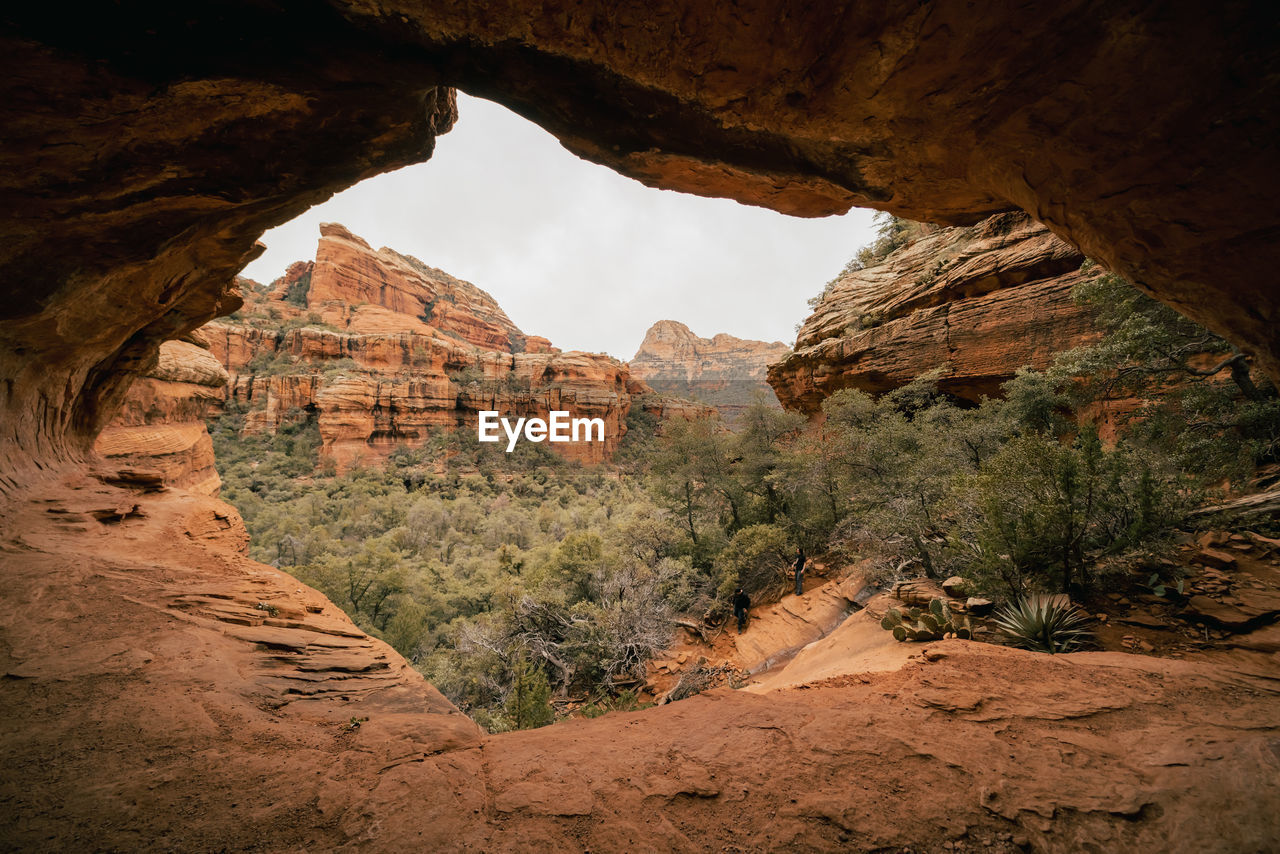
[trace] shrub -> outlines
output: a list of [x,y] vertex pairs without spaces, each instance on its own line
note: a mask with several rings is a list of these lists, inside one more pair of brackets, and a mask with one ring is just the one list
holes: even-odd
[[786,531],[778,525],[752,525],[738,531],[716,558],[715,569],[717,581],[717,611],[726,609],[735,589],[740,587],[754,599],[766,600],[780,596],[788,587],[788,567],[793,550]]
[[910,608],[904,612],[897,609],[890,608],[881,622],[882,628],[891,632],[897,641],[925,641],[938,640],[951,636],[967,640],[972,637],[973,628],[969,617],[957,618],[944,600],[935,598],[930,603],[928,609],[922,612],[919,608]]
[[513,729],[527,729],[540,727],[551,723],[554,717],[554,711],[549,703],[551,690],[547,677],[541,669],[529,663],[528,659],[520,658],[513,667],[512,682],[504,706],[505,715]]
[[1091,568],[1100,561],[1138,552],[1180,523],[1189,503],[1176,476],[1148,455],[1122,445],[1110,450],[1104,449],[1094,432],[1084,428],[1074,442],[1065,444],[1050,436],[1035,434],[1015,438],[988,459],[977,476],[968,479],[958,498],[957,512],[962,518],[961,538],[970,556],[968,572],[983,590],[994,591],[1001,587],[1016,596],[1043,590],[1069,591],[1092,581]]

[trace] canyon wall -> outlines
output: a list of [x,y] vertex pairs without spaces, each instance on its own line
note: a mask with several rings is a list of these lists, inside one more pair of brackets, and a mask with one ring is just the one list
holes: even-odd
[[722,333],[710,339],[698,337],[683,323],[662,319],[651,326],[635,355],[628,364],[632,376],[646,383],[657,392],[683,398],[691,398],[713,406],[731,424],[743,410],[758,398],[777,407],[779,401],[766,380],[767,365],[791,352],[785,344],[741,339]]
[[633,395],[649,392],[645,385],[632,379],[625,364],[602,354],[558,351],[547,339],[522,333],[486,291],[388,248],[376,250],[338,224],[324,224],[314,261],[294,263],[269,289],[244,281],[245,306],[229,319],[208,324],[200,332],[229,376],[226,399],[246,410],[246,430],[271,432],[284,422],[314,416],[322,439],[322,453],[343,469],[383,458],[397,447],[421,445],[435,429],[476,431],[480,410],[496,410],[506,417],[548,417],[551,410],[567,410],[576,418],[600,418],[605,426],[603,441],[548,442],[546,446],[570,459],[595,464],[611,457],[623,435]]
[[784,407],[814,414],[827,396],[845,387],[877,394],[902,386],[924,372],[940,368],[939,389],[971,403],[999,393],[1001,384],[1014,376],[1019,367],[1045,368],[1054,353],[1099,340],[1090,308],[1077,304],[1071,294],[1077,284],[1104,271],[1084,264],[1084,256],[1024,214],[1000,214],[972,226],[930,230],[874,266],[846,274],[833,285],[799,331],[795,351],[768,368],[768,378]]

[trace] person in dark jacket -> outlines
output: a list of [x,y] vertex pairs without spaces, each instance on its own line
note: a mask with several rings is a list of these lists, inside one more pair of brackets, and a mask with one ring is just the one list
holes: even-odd
[[749,597],[742,588],[738,588],[735,593],[732,602],[734,614],[737,619],[738,629],[740,633],[745,630],[747,618],[747,613],[750,606],[750,601]]
[[803,594],[803,579],[806,561],[806,557],[803,551],[802,547],[798,547],[793,566],[794,571],[795,591],[795,595],[800,596]]

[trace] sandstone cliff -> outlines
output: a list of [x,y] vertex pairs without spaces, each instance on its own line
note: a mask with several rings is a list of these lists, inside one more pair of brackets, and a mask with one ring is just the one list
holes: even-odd
[[794,352],[768,368],[769,381],[785,407],[814,414],[828,395],[842,388],[858,388],[875,394],[891,390],[932,369],[943,368],[939,388],[974,403],[984,395],[993,396],[1024,364],[1043,369],[1054,353],[1097,340],[1090,310],[1073,302],[1072,291],[1076,284],[1103,271],[1082,269],[1084,257],[1024,214],[1000,214],[971,227],[933,230],[886,258],[881,264],[846,275],[835,284],[801,328]]
[[649,328],[640,347],[628,365],[632,376],[642,380],[657,392],[683,398],[690,398],[712,405],[730,422],[759,397],[776,406],[778,399],[765,379],[768,363],[781,359],[790,352],[785,344],[740,339],[726,334],[718,334],[710,339],[698,337],[683,323],[662,319]]
[[98,437],[93,449],[115,467],[157,471],[164,483],[207,495],[217,495],[221,482],[214,465],[213,446],[204,422],[207,417],[222,407],[228,374],[208,350],[189,341],[168,341],[161,346],[156,366],[133,382],[115,419]]
[[1274,88],[1280,61],[1275,19],[1266,3],[1229,3],[1207,14],[1195,4],[1012,4],[976,16],[965,3],[830,6],[822,3],[780,15],[776,3],[745,2],[728,18],[718,5],[586,3],[581,14],[559,15],[513,0],[478,16],[467,3],[391,6],[335,0],[299,10],[279,4],[215,4],[198,0],[169,17],[147,7],[93,6],[70,18],[53,4],[17,6],[0,40],[11,68],[0,103],[7,140],[0,180],[0,304],[4,305],[0,358],[12,383],[0,384],[0,487],[80,459],[160,344],[236,308],[232,277],[253,256],[260,233],[366,177],[425,160],[457,115],[451,84],[497,100],[546,127],[574,151],[655,186],[722,196],[802,215],[824,215],[865,204],[918,220],[964,225],[1012,207],[1029,211],[1059,236],[1251,353],[1271,379],[1280,379],[1280,301],[1269,283],[1280,258],[1272,224],[1280,164],[1269,141],[1280,136]]
[[624,433],[632,397],[649,389],[631,378],[626,365],[603,354],[558,351],[544,338],[526,335],[512,323],[491,295],[477,287],[387,248],[376,250],[338,224],[324,224],[314,261],[292,264],[283,277],[265,289],[242,282],[247,305],[229,319],[210,323],[201,332],[230,377],[226,398],[247,409],[247,430],[273,430],[287,420],[315,416],[323,443],[322,452],[342,469],[383,457],[400,445],[419,445],[435,429],[475,431],[480,410],[497,410],[507,417],[546,417],[551,410],[569,410],[574,417],[603,419],[605,441],[555,443],[546,446],[571,459],[594,464],[610,458]]

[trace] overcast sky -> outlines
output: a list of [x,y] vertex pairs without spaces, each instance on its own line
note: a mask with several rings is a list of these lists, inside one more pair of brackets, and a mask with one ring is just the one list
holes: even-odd
[[523,332],[548,337],[558,348],[606,352],[625,361],[632,357],[649,325],[660,319],[677,319],[705,338],[723,331],[744,338],[794,343],[794,328],[807,314],[806,303],[872,235],[870,211],[855,210],[842,217],[806,220],[732,202],[652,189],[570,154],[547,132],[496,104],[460,95],[458,125],[439,139],[432,160],[365,181],[262,237],[269,250],[243,273],[265,284],[279,276],[291,261],[314,258],[320,222],[339,222],[375,247],[388,246],[473,283],[492,294]]

